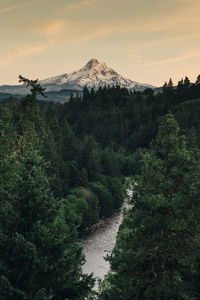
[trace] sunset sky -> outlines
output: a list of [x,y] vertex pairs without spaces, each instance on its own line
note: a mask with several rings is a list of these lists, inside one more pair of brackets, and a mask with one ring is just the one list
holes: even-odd
[[0,35],[1,39],[0,56],[0,85],[7,84],[17,84],[19,74],[32,79],[38,78],[42,79],[74,71],[80,68],[92,58],[102,61],[122,75],[135,81],[148,83],[159,86],[171,77],[174,83],[187,75],[193,82],[200,73],[200,0],[194,0],[71,0],[0,0]]

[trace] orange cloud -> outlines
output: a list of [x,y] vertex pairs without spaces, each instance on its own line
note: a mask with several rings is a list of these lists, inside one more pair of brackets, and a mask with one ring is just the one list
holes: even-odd
[[55,35],[59,34],[63,30],[65,26],[68,22],[65,20],[55,20],[51,21],[41,28],[41,32],[42,32],[47,35]]
[[70,22],[69,21],[62,19],[55,19],[46,22],[42,21],[38,22],[30,22],[25,26],[24,22],[23,24],[22,22],[19,27],[20,29],[21,30],[30,34],[37,35],[44,35],[50,37],[57,36],[61,34],[67,27],[65,26],[70,24]]
[[26,4],[26,2],[23,2],[23,3],[13,6],[1,9],[0,10],[0,14],[10,11],[14,10],[21,7],[22,6]]
[[51,46],[51,44],[46,42],[44,43],[39,43],[24,45],[20,47],[17,47],[11,50],[8,54],[4,55],[1,56],[0,61],[1,66],[2,66],[6,65],[15,60],[19,58],[33,55],[42,52]]

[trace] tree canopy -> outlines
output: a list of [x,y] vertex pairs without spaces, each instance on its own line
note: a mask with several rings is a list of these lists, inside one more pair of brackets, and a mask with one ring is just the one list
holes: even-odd
[[151,144],[150,150],[145,153],[142,159],[142,166],[141,175],[135,178],[132,202],[133,206],[126,216],[120,229],[115,248],[110,258],[111,270],[104,282],[100,299],[121,299],[125,300],[138,299],[196,299],[193,283],[193,275],[198,271],[196,267],[199,255],[200,245],[199,237],[200,229],[199,221],[200,205],[199,191],[200,187],[199,177],[200,173],[200,161],[199,152],[187,148],[185,137],[179,135],[179,127],[172,114],[168,114],[162,119],[156,139]]

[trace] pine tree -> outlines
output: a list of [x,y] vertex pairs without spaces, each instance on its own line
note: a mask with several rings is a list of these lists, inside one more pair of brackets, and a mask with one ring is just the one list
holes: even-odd
[[62,139],[62,155],[64,160],[78,160],[79,149],[79,145],[77,140],[69,124],[66,119],[62,121],[60,131],[61,131]]
[[[44,141],[40,132],[36,133],[35,129],[38,115],[36,96],[37,92],[33,89],[40,90],[40,86],[34,80],[32,94],[24,98],[19,104],[17,112],[13,112],[14,116],[6,110],[0,111],[0,141],[1,145],[0,152],[0,300],[45,300],[84,299],[89,292],[93,281],[91,277],[83,274],[81,269],[84,259],[80,245],[76,244],[77,236],[77,231],[73,224],[73,220],[67,223],[65,218],[63,201],[54,198],[47,173],[49,167],[42,155]],[[27,120],[26,126],[21,127],[21,120]],[[69,215],[73,217],[68,210]]]
[[171,88],[173,87],[173,83],[171,78],[170,78],[168,83],[168,87]]
[[[179,81],[178,82],[177,88],[178,96],[181,97],[182,97],[184,93],[184,82],[183,78]],[[181,100],[179,97],[179,103]]]
[[190,81],[188,77],[186,76],[184,80],[184,85],[187,89],[188,88],[190,87]]
[[100,153],[98,144],[96,142],[93,137],[86,137],[83,143],[84,143],[84,146],[82,152],[82,164],[86,170],[88,175],[88,180],[90,181],[94,181],[98,179],[98,176],[101,171]]
[[21,143],[17,156],[17,182],[15,185],[15,194],[9,194],[6,201],[2,203],[3,211],[6,204],[9,203],[10,210],[10,214],[5,214],[1,220],[0,235],[0,272],[1,276],[0,283],[0,297],[2,300],[23,299],[53,299],[57,300],[70,299],[83,299],[88,292],[91,281],[90,277],[82,274],[81,269],[83,259],[81,248],[76,242],[76,231],[67,224],[62,213],[62,202],[56,201],[53,196],[50,187],[48,179],[45,174],[46,164],[32,141],[37,138],[34,133],[29,132],[29,136],[24,138]]
[[198,84],[200,84],[200,75],[198,75],[195,83]]
[[6,109],[0,111],[0,234],[2,227],[9,231],[9,222],[4,223],[4,220],[9,216],[11,221],[12,217],[15,221],[15,214],[12,209],[11,196],[11,194],[13,198],[16,194],[16,190],[17,172],[18,169],[16,156],[18,148],[16,146],[17,135],[13,123],[12,118],[12,114]]
[[200,230],[199,220],[200,208],[199,190],[200,186],[199,178],[200,174],[200,164],[199,153],[187,149],[184,136],[179,136],[179,127],[172,115],[168,114],[162,121],[156,139],[152,142],[150,151],[146,152],[142,161],[143,165],[141,175],[137,176],[133,192],[133,207],[125,218],[120,230],[115,248],[110,258],[111,270],[103,284],[100,299],[106,300],[115,299],[131,300],[150,299],[162,300],[167,299],[173,300],[194,299],[192,276],[195,272],[195,266],[200,250],[199,234]]
[[78,184],[82,187],[87,187],[88,185],[88,175],[86,170],[83,166],[83,169],[82,167],[79,173],[78,182]]
[[168,90],[168,85],[166,81],[165,82],[163,86],[163,93],[166,94]]

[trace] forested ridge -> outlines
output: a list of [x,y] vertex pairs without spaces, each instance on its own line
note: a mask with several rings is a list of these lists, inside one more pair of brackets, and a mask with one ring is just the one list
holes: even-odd
[[[5,300],[17,299],[40,300],[93,299],[97,297],[101,299],[199,299],[199,211],[200,139],[200,76],[193,85],[187,77],[174,88],[171,80],[164,84],[162,91],[156,93],[149,88],[142,92],[133,92],[119,86],[100,88],[96,91],[84,88],[82,97],[72,95],[69,102],[63,104],[36,100],[38,95],[45,95],[44,89],[35,81],[19,77],[23,83],[31,87],[31,94],[20,99],[10,98],[3,102],[0,108],[0,276],[0,299]],[[78,238],[101,219],[110,215],[121,206],[126,193],[126,176],[136,176],[132,201],[133,207],[125,218],[120,230],[115,248],[110,258],[111,270],[100,289],[100,294],[95,296],[92,291],[94,283],[93,277],[82,273],[81,267],[84,262],[81,246],[77,243]]]

